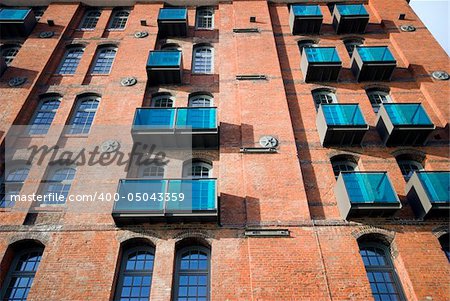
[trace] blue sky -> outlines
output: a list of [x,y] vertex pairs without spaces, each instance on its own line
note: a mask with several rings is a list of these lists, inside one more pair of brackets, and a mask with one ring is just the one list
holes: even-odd
[[416,13],[421,19],[447,53],[450,56],[450,23],[449,19],[450,15],[450,0],[411,0],[410,5]]

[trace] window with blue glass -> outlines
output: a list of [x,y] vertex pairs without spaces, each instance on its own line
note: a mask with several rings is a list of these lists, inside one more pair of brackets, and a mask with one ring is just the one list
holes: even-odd
[[44,187],[41,194],[45,196],[53,196],[51,197],[44,198],[44,204],[58,204],[65,203],[73,181],[76,171],[74,168],[56,168],[49,172],[49,176],[44,183]]
[[76,109],[71,120],[69,130],[69,134],[85,134],[89,133],[92,124],[99,104],[100,98],[96,96],[88,96],[82,98],[78,100]]
[[150,297],[154,260],[154,249],[149,246],[141,246],[129,248],[124,250],[122,257],[116,291],[115,301],[148,301]]
[[1,300],[8,301],[26,301],[34,279],[36,271],[37,271],[40,263],[43,252],[43,248],[33,248],[35,249],[30,249],[19,252],[14,258],[12,262],[8,273],[4,282],[4,285],[1,291]]
[[367,276],[371,287],[373,298],[374,296],[375,301],[400,301],[405,300],[401,286],[389,254],[388,248],[381,244],[375,243],[364,243],[360,245],[360,252],[366,271]]
[[82,30],[91,30],[95,29],[101,14],[101,11],[99,10],[88,10],[85,15],[81,23],[80,28]]
[[59,74],[75,74],[77,68],[82,56],[84,52],[84,47],[70,47],[66,52],[57,72]]
[[341,61],[337,52],[335,48],[333,47],[306,47],[305,46],[304,51],[307,56],[308,60],[308,62],[313,63],[318,62],[316,63],[331,62],[339,62]]
[[174,292],[174,301],[210,301],[210,250],[201,246],[192,246],[178,250],[177,255]]
[[13,196],[19,195],[20,192],[25,181],[28,176],[30,168],[27,166],[20,166],[12,169],[13,170],[8,171],[4,180],[2,186],[0,190],[0,208],[6,208],[14,206],[14,201]]
[[94,65],[92,69],[92,74],[109,74],[117,52],[117,47],[101,47],[97,52],[97,53]]
[[52,123],[60,104],[60,97],[57,96],[53,97],[48,97],[41,100],[38,106],[38,108],[33,117],[30,123],[29,134],[32,135],[42,135],[47,133]]
[[321,108],[328,126],[358,126],[366,124],[363,116],[357,104],[322,104]]
[[399,104],[389,103],[383,105],[393,125],[432,125],[431,120],[424,109],[421,104],[411,104],[405,103]]
[[358,46],[354,49],[356,49],[363,62],[395,62],[395,59],[387,46],[376,46],[372,47],[364,46]]
[[126,25],[130,12],[128,9],[114,9],[112,17],[109,26],[108,30],[121,30],[125,29]]

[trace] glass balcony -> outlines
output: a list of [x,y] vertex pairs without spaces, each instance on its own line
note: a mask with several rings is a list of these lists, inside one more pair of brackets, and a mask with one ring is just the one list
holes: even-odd
[[342,66],[342,63],[338,54],[335,47],[304,47],[301,62],[301,68],[304,78],[306,82],[319,82],[336,81]]
[[171,36],[176,37],[183,37],[187,35],[188,21],[188,16],[186,8],[161,8],[159,12],[158,19],[159,36],[164,37]]
[[112,214],[117,224],[128,224],[144,222],[186,221],[217,221],[218,215],[217,179],[204,178],[206,179],[124,179],[120,180],[118,188],[118,201],[115,202]]
[[317,127],[321,143],[323,146],[336,145],[359,145],[369,128],[363,116],[358,104],[322,104],[319,108],[316,120]]
[[383,141],[387,146],[404,145],[421,145],[425,144],[428,137],[435,127],[422,105],[419,103],[385,103],[380,108],[377,119],[376,127]]
[[391,52],[387,46],[378,46],[374,47],[358,46],[353,53],[351,63],[351,68],[353,73],[359,82],[364,81],[389,81],[396,67],[396,61]]
[[132,129],[133,136],[138,139],[144,138],[146,140],[150,139],[155,144],[159,146],[179,148],[177,147],[210,148],[218,148],[218,133],[217,112],[217,108],[195,107],[190,108],[138,108],[136,111]]
[[319,5],[303,5],[295,4],[291,6],[289,22],[290,24],[291,32],[293,35],[304,34],[319,34],[323,19],[323,16],[320,9]]
[[364,33],[368,24],[369,20],[369,15],[366,9],[363,4],[338,4],[334,6],[333,15],[333,26],[335,29],[337,34],[362,33]]
[[16,9],[4,8],[0,10],[0,36],[5,38],[20,37],[25,37],[29,35],[37,23],[33,11],[30,9]]
[[409,203],[418,218],[445,216],[448,217],[450,213],[450,172],[446,171],[416,171],[409,180],[406,186],[406,193]]
[[183,62],[182,61],[182,52],[175,50],[158,50],[156,51],[150,51],[147,62],[147,66],[146,66],[149,83],[151,85],[168,84],[172,84],[181,83],[182,79]]
[[397,210],[401,208],[401,204],[395,191],[386,173],[387,172],[341,172],[338,178],[335,188],[335,193],[341,215],[345,220],[353,217],[368,216],[386,216],[393,215]]

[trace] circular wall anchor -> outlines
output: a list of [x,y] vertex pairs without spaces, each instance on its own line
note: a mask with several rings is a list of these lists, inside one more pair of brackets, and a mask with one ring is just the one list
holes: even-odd
[[407,32],[414,32],[416,30],[415,26],[411,25],[401,25],[400,28],[402,31]]
[[43,31],[45,32],[41,32],[39,35],[39,38],[50,38],[54,36],[54,32],[52,31]]
[[10,87],[15,87],[19,86],[23,84],[27,81],[27,78],[25,77],[14,77],[10,79],[8,83]]
[[127,78],[123,78],[120,83],[121,83],[122,86],[132,86],[136,84],[137,83],[137,79],[134,77],[125,77]]
[[432,73],[432,77],[437,80],[449,80],[450,76],[446,71],[435,71],[433,72]]
[[144,31],[137,31],[139,32],[135,32],[134,36],[137,38],[143,38],[148,36],[148,32]]
[[120,142],[116,140],[107,140],[102,143],[100,147],[102,152],[105,153],[110,153],[116,151],[120,148]]
[[276,147],[278,145],[278,141],[275,137],[271,136],[262,136],[259,141],[260,145],[263,147]]

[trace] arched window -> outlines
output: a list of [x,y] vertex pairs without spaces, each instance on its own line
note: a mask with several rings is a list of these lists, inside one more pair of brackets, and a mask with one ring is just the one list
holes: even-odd
[[96,96],[88,96],[82,98],[78,100],[76,108],[71,120],[70,125],[69,134],[85,134],[89,133],[94,118],[98,107],[100,98]]
[[209,178],[211,177],[212,169],[212,164],[203,161],[195,160],[184,166],[183,175],[184,177],[195,178]]
[[341,155],[339,155],[332,158],[331,159],[332,166],[334,174],[336,179],[338,178],[340,173],[343,172],[353,171],[357,170],[357,160],[351,156]]
[[0,300],[17,301],[26,301],[35,276],[35,274],[39,266],[42,256],[44,248],[42,247],[37,247],[33,248],[30,248],[17,252],[14,256],[6,277],[4,281],[4,285],[0,292]]
[[117,47],[111,46],[107,47],[102,47],[97,50],[97,54],[96,56],[94,65],[92,69],[92,74],[109,74],[117,52]]
[[151,107],[162,108],[166,108],[173,107],[174,105],[174,101],[173,97],[169,94],[162,94],[164,95],[159,95],[152,97],[151,102]]
[[30,123],[29,134],[32,135],[42,135],[47,133],[49,128],[52,123],[55,116],[56,112],[59,107],[60,103],[60,96],[50,96],[52,97],[47,97],[40,100],[37,110],[34,115]]
[[206,248],[202,246],[190,246],[177,251],[175,276],[174,297],[174,301],[182,301],[189,300],[206,301],[210,301],[210,251]]
[[381,104],[386,103],[392,102],[388,91],[384,90],[376,89],[370,89],[366,91],[366,92],[371,104],[373,109],[375,113],[377,113],[381,105]]
[[4,180],[4,185],[2,185],[1,191],[0,208],[8,208],[14,206],[14,202],[13,195],[19,195],[20,192],[25,181],[28,176],[30,168],[27,166],[20,166],[14,168],[8,172]]
[[[44,199],[44,204],[52,204],[65,203],[67,197],[73,181],[76,171],[74,168],[67,167],[63,168],[56,168],[50,172],[49,176],[44,184],[44,188],[41,195],[50,195],[58,197],[56,198],[50,198]],[[58,198],[61,196],[61,199]]]
[[317,89],[312,91],[312,94],[314,101],[316,109],[317,111],[321,103],[322,104],[337,103],[337,99],[335,93],[332,91],[328,89]]
[[351,38],[353,39],[348,39],[344,40],[344,44],[348,53],[351,58],[355,49],[355,47],[363,45],[363,40],[359,38]]
[[151,287],[154,261],[154,249],[149,246],[139,246],[137,247],[128,248],[123,251],[116,291],[114,300],[120,301],[149,300]]
[[195,94],[189,98],[189,107],[212,107],[213,105],[213,99],[210,95],[204,94]]
[[213,48],[210,46],[198,46],[194,48],[193,61],[193,73],[204,74],[211,74],[213,71]]
[[147,178],[160,179],[164,178],[164,174],[165,170],[163,165],[151,164],[146,166],[141,166],[139,170],[139,177],[142,178]]
[[199,7],[198,9],[197,7],[196,18],[196,28],[199,29],[212,29],[214,26],[214,9],[211,7]]
[[4,59],[7,66],[11,65],[12,62],[19,51],[21,46],[17,44],[12,44],[14,45],[3,45],[1,48],[1,55]]
[[128,9],[117,9],[113,11],[113,12],[109,27],[109,30],[121,30],[125,29],[126,25],[130,12]]
[[39,21],[45,12],[47,8],[48,7],[42,6],[38,6],[40,7],[34,7],[32,8],[36,21]]
[[402,289],[388,251],[387,247],[379,243],[372,243],[368,242],[359,244],[360,252],[366,271],[367,276],[370,283],[373,296],[375,300],[405,300]]
[[300,52],[300,54],[302,54],[305,47],[313,47],[317,46],[316,42],[313,40],[301,40],[297,42]]
[[420,163],[424,160],[417,161],[412,155],[408,155],[406,154],[404,155],[400,155],[396,157],[397,162],[400,169],[404,177],[405,181],[408,181],[409,179],[415,171],[420,171],[424,169],[422,163]]
[[67,49],[63,59],[58,69],[58,74],[75,74],[77,68],[84,52],[84,47],[78,46],[76,47],[71,47]]
[[439,238],[439,241],[441,245],[442,249],[446,256],[450,264],[450,234],[448,233],[443,235]]
[[85,14],[85,15],[82,22],[81,23],[80,29],[83,30],[91,30],[95,29],[96,26],[101,14],[101,11],[97,10],[88,10]]

